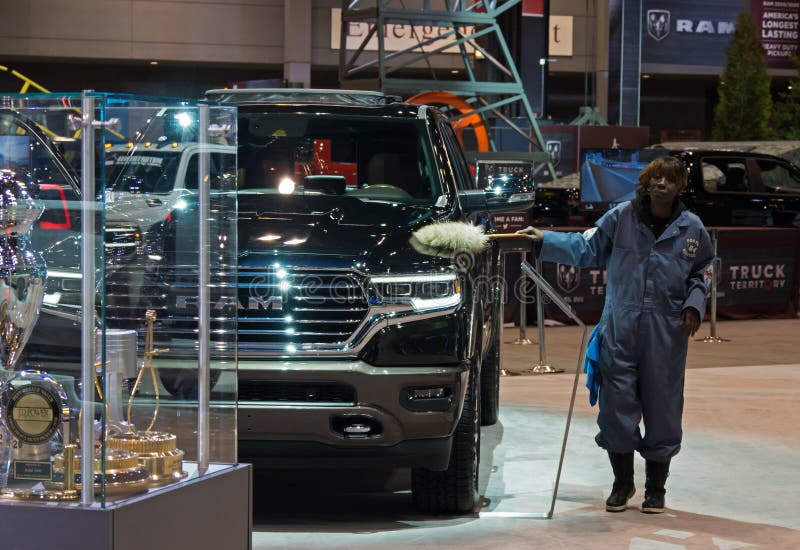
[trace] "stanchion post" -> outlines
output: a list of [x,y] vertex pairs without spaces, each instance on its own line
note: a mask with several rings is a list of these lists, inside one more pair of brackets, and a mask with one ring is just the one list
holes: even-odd
[[710,324],[710,336],[703,338],[696,339],[697,341],[706,342],[718,343],[730,341],[729,339],[718,337],[716,331],[717,303],[717,295],[718,273],[717,267],[718,251],[718,228],[713,228],[711,235],[714,255],[711,265],[711,284],[710,295],[711,301]]
[[[530,369],[530,374],[547,374],[564,372],[564,369],[559,369],[547,364],[546,355],[546,350],[544,326],[544,307],[542,290],[540,285],[536,285],[537,320],[539,344],[539,360],[537,364]],[[543,271],[542,259],[537,258],[535,262],[536,270],[540,275]]]
[[[519,299],[520,303],[519,308],[519,337],[509,343],[517,345],[530,345],[534,343],[527,337],[526,333],[527,317],[526,313],[527,305],[527,295],[525,282],[526,278],[521,278],[522,283],[519,289]],[[524,251],[521,255],[521,262],[526,261],[526,254]],[[540,292],[537,286],[537,301]]]

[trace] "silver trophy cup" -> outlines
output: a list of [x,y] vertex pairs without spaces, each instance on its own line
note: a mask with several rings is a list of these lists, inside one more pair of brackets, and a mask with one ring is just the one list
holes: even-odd
[[[36,324],[45,289],[46,267],[42,256],[32,249],[28,236],[30,230],[43,211],[42,206],[29,195],[27,185],[18,180],[14,172],[0,169],[0,367],[3,371],[0,376],[0,496],[7,497],[10,478],[14,476],[20,477],[26,468],[38,479],[47,478],[35,470],[44,468],[48,470],[52,451],[50,437],[61,424],[64,406],[59,397],[60,392],[48,387],[51,378],[35,372],[12,372]],[[13,466],[19,467],[20,472],[12,473]]]
[[29,195],[26,184],[18,180],[13,172],[0,170],[0,364],[4,370],[13,370],[35,326],[45,291],[46,265],[41,255],[32,249],[28,235],[31,228],[43,211],[43,207]]

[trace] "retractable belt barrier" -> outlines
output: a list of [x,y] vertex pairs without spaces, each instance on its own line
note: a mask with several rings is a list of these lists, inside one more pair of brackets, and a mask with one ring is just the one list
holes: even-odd
[[[526,314],[527,300],[527,294],[525,285],[521,285],[519,291],[519,300],[520,304],[519,309],[519,337],[509,343],[516,345],[530,345],[535,343],[528,338],[526,334],[527,318]],[[521,255],[521,261],[526,262],[527,252],[523,252]],[[540,298],[537,291],[537,303]]]
[[713,259],[709,267],[710,275],[710,294],[711,300],[710,323],[710,335],[704,338],[698,338],[696,341],[715,343],[729,342],[731,340],[717,336],[716,330],[717,312],[717,290],[719,274],[718,240],[719,233],[717,228],[713,228],[711,233],[714,255]]
[[[587,342],[587,329],[585,325],[573,310],[542,276],[539,270],[534,268],[529,262],[523,261],[521,265],[521,271],[535,283],[537,291],[537,302],[542,304],[541,295],[546,295],[561,311],[575,322],[581,328],[581,341],[576,369],[570,396],[570,400],[559,457],[549,510],[543,513],[529,512],[496,512],[492,515],[507,517],[530,519],[551,519],[553,516],[566,449],[570,426],[573,413],[578,382],[584,361]],[[542,337],[541,328],[544,324],[540,322],[540,338]],[[544,342],[542,338],[540,345]]]

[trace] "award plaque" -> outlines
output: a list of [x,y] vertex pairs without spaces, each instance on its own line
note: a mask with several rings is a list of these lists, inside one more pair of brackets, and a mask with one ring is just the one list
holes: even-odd
[[64,389],[53,377],[38,371],[21,371],[14,373],[3,382],[0,391],[0,478],[0,497],[5,498],[37,500],[67,500],[79,497],[73,486],[66,486],[57,491],[49,490],[46,484],[54,479],[53,455],[64,451],[64,443],[70,441],[70,412],[69,403]]

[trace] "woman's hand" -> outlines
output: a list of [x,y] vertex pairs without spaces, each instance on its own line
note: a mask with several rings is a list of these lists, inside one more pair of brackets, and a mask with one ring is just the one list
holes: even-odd
[[517,234],[523,234],[527,236],[534,241],[541,241],[544,237],[544,233],[540,230],[531,226],[524,229],[516,231]]
[[692,307],[686,307],[681,313],[680,323],[683,327],[684,332],[687,337],[694,336],[700,325],[701,321],[698,311]]

